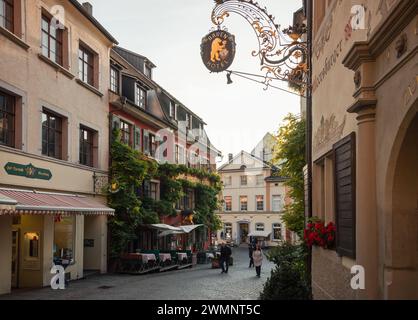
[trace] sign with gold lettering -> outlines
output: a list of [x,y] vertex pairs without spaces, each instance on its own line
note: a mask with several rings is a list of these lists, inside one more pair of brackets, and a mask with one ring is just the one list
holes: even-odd
[[50,170],[46,169],[38,168],[32,165],[33,164],[25,165],[10,162],[6,164],[4,168],[7,173],[7,174],[12,175],[24,177],[32,179],[48,180],[48,181],[52,179],[52,174]]
[[201,55],[203,62],[208,69],[212,72],[218,73],[226,70],[230,67],[233,62],[235,56],[236,48],[235,37],[229,33],[223,30],[218,30],[210,33],[202,39],[201,48]]

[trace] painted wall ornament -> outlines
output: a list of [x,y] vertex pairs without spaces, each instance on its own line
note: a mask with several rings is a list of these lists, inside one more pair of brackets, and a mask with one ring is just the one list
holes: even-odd
[[331,114],[327,120],[322,116],[319,127],[316,131],[314,138],[314,142],[313,144],[315,149],[318,149],[329,142],[339,140],[342,136],[345,127],[346,121],[346,116],[344,116],[343,122],[340,124],[336,119],[335,114]]
[[407,36],[404,32],[396,42],[395,47],[397,55],[397,58],[400,58],[407,50]]

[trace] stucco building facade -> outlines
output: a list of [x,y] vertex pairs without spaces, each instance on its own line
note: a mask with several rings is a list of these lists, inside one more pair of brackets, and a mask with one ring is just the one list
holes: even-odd
[[113,210],[106,207],[106,198],[101,192],[99,182],[107,179],[109,144],[108,92],[110,51],[116,41],[92,16],[91,7],[74,1],[1,0],[0,8],[0,129],[0,294],[9,292],[13,288],[39,287],[48,285],[52,276],[50,271],[53,264],[68,264],[66,271],[70,279],[82,279],[85,270],[107,271],[107,216],[113,214]]
[[[314,299],[418,299],[418,99],[418,60],[417,55],[418,33],[418,2],[406,0],[355,1],[335,0],[313,0],[313,135],[313,215],[337,225],[337,239],[336,250],[313,249],[312,277]],[[352,277],[351,268],[357,265],[365,269],[365,290],[353,290],[350,283]]]
[[222,240],[237,245],[246,244],[250,242],[250,237],[257,239],[263,245],[269,247],[275,246],[284,241],[291,240],[291,235],[286,229],[282,220],[282,216],[285,206],[290,201],[287,195],[287,188],[284,184],[285,179],[279,176],[273,175],[274,167],[270,164],[244,151],[242,151],[234,157],[231,157],[227,163],[218,169],[220,175],[224,186],[222,194],[223,209],[219,212],[219,216],[223,224],[223,229],[218,231],[218,240]]

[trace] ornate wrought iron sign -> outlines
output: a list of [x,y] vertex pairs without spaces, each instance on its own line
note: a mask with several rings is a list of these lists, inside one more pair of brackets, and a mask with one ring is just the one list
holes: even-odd
[[233,62],[235,55],[236,50],[235,37],[231,34],[226,31],[222,30],[217,30],[210,33],[202,39],[201,49],[201,53],[202,59],[206,67],[212,72],[218,73],[226,70],[230,67]]
[[33,164],[25,165],[20,164],[16,163],[12,163],[10,162],[6,164],[4,168],[7,173],[7,174],[12,175],[24,177],[32,179],[48,180],[48,181],[52,179],[52,174],[50,170],[46,169],[38,168],[32,165]]
[[[275,23],[275,18],[267,12],[267,8],[262,8],[258,3],[252,0],[214,0],[216,5],[212,12],[212,22],[220,30],[222,25],[227,17],[232,13],[238,14],[246,20],[251,26],[255,32],[258,40],[259,47],[251,53],[255,57],[259,57],[264,80],[264,84],[268,87],[272,80],[278,80],[287,81],[293,89],[303,94],[306,90],[308,74],[308,57],[307,46],[305,42],[299,41],[306,31],[306,26],[302,23],[293,26],[281,31],[279,25]],[[219,70],[226,70],[222,68]]]

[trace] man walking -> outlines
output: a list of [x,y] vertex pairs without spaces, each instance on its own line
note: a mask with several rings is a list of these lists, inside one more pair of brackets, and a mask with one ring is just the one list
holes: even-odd
[[221,247],[221,252],[220,250],[221,255],[220,258],[220,262],[222,270],[221,274],[225,273],[228,273],[229,265],[229,261],[232,254],[232,253],[231,249],[227,246],[226,246],[225,242],[222,242]]
[[252,242],[250,242],[249,247],[249,255],[250,261],[249,268],[253,268],[254,266],[253,254],[254,248],[252,244]]

